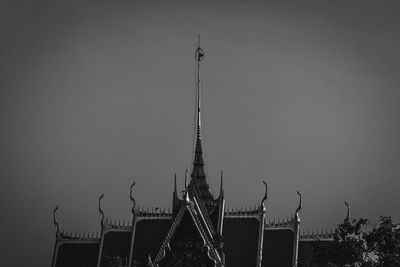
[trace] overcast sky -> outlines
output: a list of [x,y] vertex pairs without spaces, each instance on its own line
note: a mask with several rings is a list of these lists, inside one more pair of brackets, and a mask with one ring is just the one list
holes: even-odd
[[99,232],[100,221],[97,211],[97,198],[103,192],[105,215],[117,219],[130,219],[129,185],[136,180],[135,195],[138,205],[148,207],[170,207],[172,203],[173,175],[177,172],[179,188],[183,187],[185,169],[190,169],[193,149],[195,92],[194,87],[196,35],[200,33],[206,59],[202,62],[203,82],[203,127],[208,179],[213,191],[218,193],[219,173],[223,169],[227,208],[258,204],[263,195],[262,179],[269,182],[268,218],[292,216],[297,204],[296,189],[303,193],[302,229],[330,228],[341,222],[345,216],[345,199],[351,204],[353,216],[377,221],[380,215],[390,215],[400,220],[400,67],[400,9],[397,1],[258,1],[195,1],[93,1],[85,0],[63,1],[8,1],[0,3],[0,190],[1,220],[0,263],[5,266],[46,266],[50,264],[55,240],[52,211],[58,203],[60,226],[69,231]]

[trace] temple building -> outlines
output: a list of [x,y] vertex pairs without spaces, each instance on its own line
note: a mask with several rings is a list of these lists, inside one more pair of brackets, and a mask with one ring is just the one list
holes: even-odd
[[332,232],[300,234],[301,195],[298,191],[299,202],[294,204],[293,211],[286,220],[276,220],[268,217],[267,208],[267,185],[265,181],[265,194],[261,196],[259,204],[252,208],[229,210],[225,209],[223,175],[221,171],[219,195],[215,196],[210,192],[204,164],[201,129],[201,91],[200,64],[204,57],[204,52],[199,44],[195,52],[196,68],[196,138],[193,163],[190,177],[185,177],[185,189],[182,194],[178,194],[175,177],[171,208],[167,210],[156,209],[145,210],[137,206],[133,194],[135,182],[130,186],[130,197],[132,204],[132,223],[116,223],[105,218],[101,205],[102,194],[99,199],[99,212],[101,216],[101,233],[96,235],[78,234],[69,234],[62,230],[56,218],[57,207],[54,211],[54,223],[56,227],[56,238],[51,267],[107,267],[111,266],[140,267],[148,266],[153,267],[185,267],[189,266],[198,267],[290,267],[301,266],[313,257],[313,243],[317,240],[324,242],[332,242]]

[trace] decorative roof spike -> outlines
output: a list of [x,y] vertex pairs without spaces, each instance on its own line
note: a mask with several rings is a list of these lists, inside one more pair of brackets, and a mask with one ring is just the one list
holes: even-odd
[[299,197],[299,203],[295,213],[295,216],[298,223],[300,220],[299,213],[302,207],[302,196],[300,192],[298,190],[297,193]]
[[133,215],[135,212],[136,202],[133,196],[133,187],[134,187],[136,182],[134,180],[130,187],[130,200],[132,204],[132,208],[131,211]]
[[56,228],[57,233],[60,233],[60,226],[56,217],[56,213],[59,207],[58,208],[58,204],[55,209],[53,211],[53,222]]
[[177,190],[177,184],[176,179],[177,181],[176,176],[176,172],[174,175],[174,191],[176,194]]
[[98,210],[101,216],[101,223],[102,227],[104,223],[104,213],[101,206],[101,200],[103,199],[104,195],[105,194],[101,194],[101,195],[98,200]]
[[221,170],[221,176],[220,180],[221,178],[220,185],[220,197],[223,196],[224,191],[223,188],[223,170]]
[[197,48],[195,52],[196,68],[196,82],[195,80],[196,88],[196,138],[194,152],[194,156],[190,184],[195,186],[200,196],[205,203],[210,203],[215,199],[209,190],[209,186],[206,180],[206,174],[204,166],[203,153],[201,138],[201,86],[200,63],[204,58],[204,52],[200,45],[200,36],[198,36],[198,43]]
[[265,187],[265,193],[263,198],[261,202],[261,206],[264,212],[266,211],[266,202],[268,195],[268,186],[266,182],[265,181],[264,179],[263,183]]
[[197,66],[197,75],[196,79],[197,91],[197,125],[196,123],[197,129],[197,140],[201,140],[201,112],[200,108],[201,102],[200,96],[201,98],[200,89],[200,63],[204,58],[204,52],[202,48],[200,46],[200,37],[198,34],[198,47],[196,50],[195,55]]
[[347,212],[345,220],[347,223],[349,221],[350,211],[350,206],[349,205],[346,201],[344,202],[347,208]]

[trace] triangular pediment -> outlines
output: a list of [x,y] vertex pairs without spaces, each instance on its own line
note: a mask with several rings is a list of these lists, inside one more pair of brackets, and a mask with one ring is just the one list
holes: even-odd
[[186,191],[185,200],[181,205],[172,222],[169,230],[158,252],[154,258],[149,257],[149,266],[169,266],[173,263],[177,266],[187,266],[188,263],[191,266],[221,266],[223,259],[220,252],[214,245],[215,241],[213,231],[206,219],[208,214],[203,212],[198,202],[194,196],[192,198]]

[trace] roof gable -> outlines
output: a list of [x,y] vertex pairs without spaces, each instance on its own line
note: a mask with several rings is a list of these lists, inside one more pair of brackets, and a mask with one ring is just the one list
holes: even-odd
[[[185,194],[185,201],[175,216],[162,244],[154,259],[149,258],[149,264],[152,266],[157,266],[167,256],[167,252],[171,252],[182,244],[178,241],[184,239],[189,243],[193,241],[197,244],[202,243],[200,249],[205,246],[207,250],[207,256],[215,263],[219,263],[223,261],[223,258],[218,250],[214,246],[214,234],[212,226],[206,220],[208,214],[203,212],[198,202],[194,196],[190,198],[188,190]],[[187,241],[188,238],[194,239],[191,241]],[[187,233],[193,233],[188,237]],[[188,228],[192,228],[187,232]],[[194,251],[192,247],[190,251]],[[186,255],[180,255],[183,257]]]

